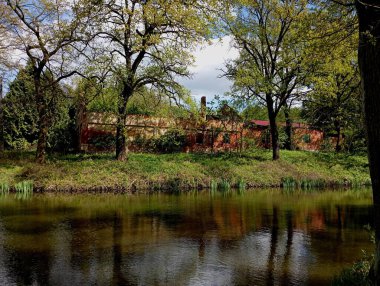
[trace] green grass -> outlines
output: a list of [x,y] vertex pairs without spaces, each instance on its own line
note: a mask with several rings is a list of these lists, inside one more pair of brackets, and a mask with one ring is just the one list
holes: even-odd
[[339,275],[334,278],[331,284],[333,286],[369,286],[374,285],[370,276],[370,271],[372,263],[372,258],[368,259],[369,258],[365,258],[355,263],[352,267],[344,269]]
[[38,165],[33,162],[34,154],[25,152],[7,152],[0,156],[0,184],[14,185],[23,181],[32,181],[36,188],[51,191],[60,190],[67,191],[90,190],[96,191],[113,190],[184,190],[208,188],[220,189],[229,188],[243,189],[255,187],[279,187],[290,188],[295,187],[305,189],[328,186],[360,186],[370,183],[367,156],[357,155],[295,151],[281,151],[281,159],[275,162],[271,161],[271,152],[267,150],[256,150],[239,154],[232,153],[216,154],[188,154],[184,153],[168,154],[146,154],[130,153],[128,162],[118,162],[113,159],[113,154],[58,155],[50,155],[45,165]]
[[9,193],[10,187],[8,183],[4,182],[0,183],[0,195],[4,195]]
[[33,191],[33,182],[29,181],[22,181],[20,182],[15,184],[15,186],[14,186],[17,193],[32,193]]

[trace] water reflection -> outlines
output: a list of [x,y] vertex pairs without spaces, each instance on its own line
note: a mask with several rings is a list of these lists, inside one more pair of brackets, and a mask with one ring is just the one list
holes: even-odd
[[361,256],[361,249],[371,250],[372,246],[362,226],[371,222],[370,191],[355,191],[300,194],[284,194],[280,191],[263,191],[247,192],[241,196],[215,194],[211,197],[208,193],[171,196],[167,195],[139,196],[34,196],[29,199],[17,200],[11,195],[0,198],[0,285],[204,285],[326,285],[332,276]]

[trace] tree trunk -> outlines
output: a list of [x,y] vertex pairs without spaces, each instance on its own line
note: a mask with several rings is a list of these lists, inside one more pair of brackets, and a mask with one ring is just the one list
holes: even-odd
[[127,159],[127,154],[128,150],[127,147],[126,124],[126,114],[125,112],[121,113],[119,112],[117,120],[116,135],[116,159],[119,161],[126,161]]
[[129,99],[132,94],[132,90],[127,88],[124,88],[119,101],[118,114],[116,132],[116,159],[119,161],[126,161],[128,158],[128,150],[126,128],[127,108],[127,104]]
[[0,77],[0,153],[4,151],[5,146],[4,129],[4,120],[3,103],[2,105],[3,97],[3,79],[4,78]]
[[373,267],[374,273],[375,285],[380,285],[380,9],[377,0],[367,0],[364,5],[361,1],[356,1],[356,6],[359,18],[359,29],[360,35],[358,55],[359,66],[361,75],[362,92],[367,136],[368,152],[370,171],[372,183],[373,195],[374,217],[375,235],[376,241],[375,262]]
[[286,123],[285,131],[286,135],[286,139],[284,147],[287,150],[293,150],[293,145],[292,138],[293,134],[292,125],[292,121],[290,117],[290,109],[286,104],[284,107],[284,112]]
[[75,133],[74,152],[78,153],[82,152],[82,133],[85,122],[86,114],[86,101],[84,96],[80,94],[76,108],[75,121]]
[[273,105],[272,104],[268,104],[267,107],[268,111],[268,115],[270,123],[271,142],[272,148],[272,158],[273,160],[277,160],[280,158],[279,151],[279,137],[278,128],[276,122],[276,115],[273,109]]
[[336,127],[337,136],[337,140],[335,148],[335,150],[338,154],[340,152],[342,148],[341,145],[341,129],[339,125],[338,127]]
[[48,117],[47,108],[44,96],[41,88],[40,75],[35,75],[34,77],[35,93],[38,113],[39,117],[39,121],[38,126],[39,130],[37,146],[36,158],[36,162],[41,164],[45,163],[46,157],[46,152],[48,132]]
[[47,138],[48,136],[48,125],[46,115],[42,115],[44,116],[39,116],[39,130],[37,146],[36,161],[36,162],[41,164],[45,163],[46,157]]

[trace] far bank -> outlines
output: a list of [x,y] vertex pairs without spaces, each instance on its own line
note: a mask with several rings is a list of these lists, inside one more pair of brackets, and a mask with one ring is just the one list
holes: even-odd
[[12,190],[17,183],[28,181],[33,183],[34,191],[49,192],[110,192],[181,191],[212,188],[263,188],[274,187],[297,188],[307,188],[341,186],[361,186],[370,184],[367,155],[338,154],[331,152],[281,151],[281,159],[277,161],[271,161],[271,151],[259,149],[253,151],[238,153],[200,154],[187,154],[183,153],[163,154],[131,153],[127,162],[118,162],[113,159],[113,154],[107,153],[76,155],[50,155],[46,164],[42,165],[34,163],[34,154],[26,152],[6,152],[0,156],[0,184],[8,185]]

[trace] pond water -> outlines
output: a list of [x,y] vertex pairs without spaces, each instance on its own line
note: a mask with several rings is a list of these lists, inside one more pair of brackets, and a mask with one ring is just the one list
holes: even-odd
[[305,193],[276,190],[247,191],[243,194],[198,192],[175,195],[34,195],[30,198],[17,198],[12,195],[0,197],[0,285],[253,285],[328,285],[332,277],[364,255],[361,250],[372,251],[373,246],[364,227],[371,222],[371,193],[367,190],[331,191]]

